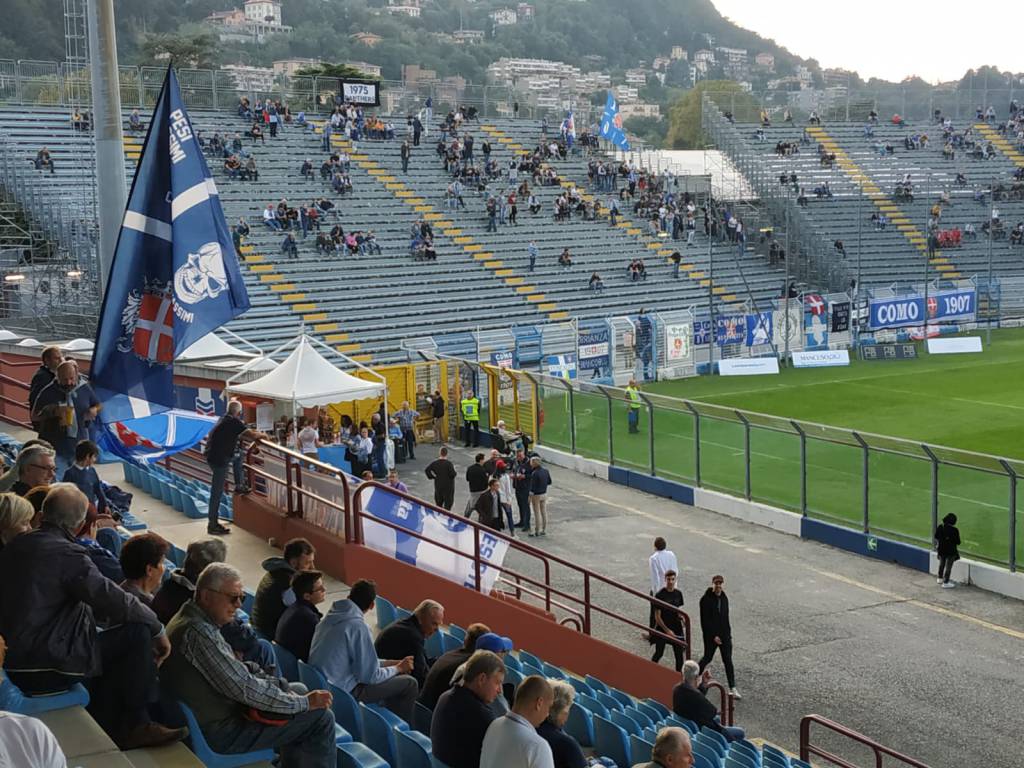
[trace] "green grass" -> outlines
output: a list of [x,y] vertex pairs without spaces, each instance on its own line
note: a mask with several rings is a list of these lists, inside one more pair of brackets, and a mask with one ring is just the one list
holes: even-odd
[[[785,369],[778,377],[704,377],[646,384],[643,391],[714,405],[700,419],[700,486],[742,496],[747,494],[745,428],[739,421],[716,418],[725,407],[1024,461],[1021,438],[1024,416],[1024,332],[1002,331],[993,334],[993,344],[980,355],[922,356],[914,361],[854,362],[849,368]],[[997,463],[981,458],[968,460],[970,467],[938,463],[938,516],[956,512],[966,555],[999,563],[1009,562],[1010,478],[978,468],[1002,471]],[[877,534],[928,545],[931,534],[933,467],[922,449],[917,458],[886,450],[871,450],[868,456],[868,530]],[[825,428],[808,430],[807,453],[806,508],[810,516],[859,528],[864,525],[863,449],[843,431]],[[783,431],[763,428],[768,420],[752,418],[750,432],[750,498],[792,510],[801,510],[800,437],[794,428]],[[695,484],[697,477],[694,416],[686,410],[658,406],[654,414],[654,469],[658,475]],[[574,395],[577,453],[600,460],[609,460],[608,403],[600,393]],[[651,465],[648,413],[642,412],[640,434],[627,434],[625,404],[615,402],[611,413],[613,464],[649,472]],[[541,443],[568,449],[571,444],[567,398],[543,387],[544,415]],[[1024,563],[1024,523],[1018,502],[1016,559]],[[891,441],[866,438],[874,446],[893,449]],[[1024,464],[1014,467],[1024,475]]]

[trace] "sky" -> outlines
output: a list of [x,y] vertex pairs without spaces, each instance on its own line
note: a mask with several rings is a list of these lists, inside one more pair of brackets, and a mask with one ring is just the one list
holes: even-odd
[[711,0],[719,11],[738,25],[770,38],[800,57],[817,59],[822,67],[853,69],[865,79],[876,77],[897,82],[913,74],[933,83],[960,79],[967,70],[990,64],[1004,71],[1024,72],[1024,47],[1021,43],[1021,25],[1024,15],[1018,0],[975,0],[967,4],[943,0],[924,3],[887,0],[820,0],[812,4],[803,0]]

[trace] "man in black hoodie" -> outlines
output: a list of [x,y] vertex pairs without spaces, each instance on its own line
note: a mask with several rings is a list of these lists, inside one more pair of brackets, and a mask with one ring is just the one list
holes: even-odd
[[448,510],[452,509],[454,498],[456,471],[453,464],[448,458],[448,447],[440,447],[439,457],[429,464],[425,470],[426,477],[434,482],[434,503]]
[[704,643],[704,653],[699,665],[701,674],[712,660],[716,650],[720,650],[723,664],[725,668],[730,694],[737,699],[742,698],[735,685],[735,678],[732,657],[732,643],[728,596],[723,592],[724,577],[716,574],[712,579],[712,586],[707,589],[700,601],[700,609],[701,625]]
[[465,475],[469,490],[469,497],[463,514],[468,518],[475,507],[476,503],[479,498],[488,488],[489,476],[487,470],[484,466],[485,454],[478,452],[475,456],[475,463],[467,468]]
[[426,679],[430,663],[426,654],[425,641],[444,624],[444,608],[436,601],[428,599],[422,601],[410,616],[392,623],[379,634],[374,644],[378,658],[387,659],[401,659],[412,656],[413,660],[413,669],[411,673],[421,689]]
[[252,625],[266,638],[275,638],[278,623],[285,610],[294,600],[294,596],[290,591],[291,579],[296,572],[315,570],[315,550],[308,540],[300,537],[287,542],[281,557],[269,557],[261,564],[266,573],[259,583],[255,597],[251,618]]

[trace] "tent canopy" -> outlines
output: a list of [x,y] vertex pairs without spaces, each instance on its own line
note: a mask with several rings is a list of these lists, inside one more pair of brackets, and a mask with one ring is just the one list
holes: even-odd
[[256,356],[254,353],[240,349],[228,343],[212,332],[199,339],[177,356],[176,362],[186,362],[209,359],[240,358],[252,358]]
[[385,383],[378,381],[370,381],[358,378],[338,369],[316,350],[307,336],[302,336],[294,350],[277,368],[261,378],[242,384],[229,383],[229,392],[233,395],[241,395],[295,403],[302,407],[322,406],[334,403],[381,397],[385,394]]

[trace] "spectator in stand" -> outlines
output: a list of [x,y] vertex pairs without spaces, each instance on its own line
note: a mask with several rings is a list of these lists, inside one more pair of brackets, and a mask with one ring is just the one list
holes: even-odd
[[665,727],[658,732],[652,751],[652,760],[647,763],[634,765],[633,768],[691,768],[694,764],[694,758],[689,734],[685,729],[677,727]]
[[[676,672],[681,671],[684,658],[684,644],[687,639],[685,635],[681,617],[678,611],[674,611],[655,605],[655,615],[656,629],[665,634],[673,636],[679,641],[671,643],[675,657]],[[677,587],[677,575],[675,570],[668,570],[665,574],[665,580],[662,588],[655,594],[655,598],[661,601],[680,608],[685,604],[682,593]],[[664,652],[667,640],[657,635],[653,639],[655,649],[652,659],[655,663],[659,662]]]
[[488,488],[488,474],[484,466],[485,454],[479,452],[475,457],[474,463],[467,468],[465,475],[469,491],[469,495],[463,515],[469,517],[477,502],[480,497]]
[[722,725],[716,707],[706,697],[707,684],[711,681],[710,670],[701,673],[699,664],[692,659],[685,662],[682,669],[682,681],[673,688],[672,709],[677,716],[691,720],[700,728],[706,727],[722,734],[729,742],[743,739],[745,734],[742,728]]
[[15,466],[4,476],[11,492],[23,497],[32,489],[42,486],[48,486],[55,480],[57,468],[55,452],[46,441],[38,441],[31,445],[26,444],[19,453]]
[[121,584],[122,589],[138,598],[144,604],[152,608],[153,596],[162,583],[165,570],[165,558],[171,547],[167,541],[155,533],[151,531],[128,538],[122,546],[119,559],[124,578]]
[[132,132],[140,132],[145,130],[144,124],[142,122],[140,114],[138,109],[133,109],[128,119],[128,129]]
[[235,155],[231,155],[223,161],[223,168],[228,178],[233,180],[238,178],[241,168],[241,164],[238,157]]
[[374,646],[378,658],[413,658],[412,676],[416,679],[419,689],[425,682],[430,662],[427,657],[424,642],[444,624],[444,607],[433,599],[422,600],[410,616],[396,621],[381,631],[376,640]]
[[533,530],[528,534],[532,537],[546,536],[547,513],[546,509],[547,499],[547,492],[552,482],[550,473],[542,464],[540,457],[535,456],[530,459],[530,490],[529,497],[533,521]]
[[537,727],[537,732],[548,744],[551,749],[554,768],[587,768],[588,763],[579,744],[574,737],[564,732],[563,728],[567,721],[575,696],[575,690],[567,681],[555,679],[548,679],[553,693],[552,703],[547,719]]
[[163,686],[192,709],[206,740],[216,753],[230,754],[271,748],[278,752],[278,765],[282,768],[333,768],[336,760],[335,723],[331,709],[332,697],[328,691],[320,690],[298,693],[277,678],[254,673],[236,657],[219,630],[232,620],[244,597],[241,577],[237,570],[224,563],[214,563],[206,567],[197,580],[195,597],[183,605],[166,630],[174,648],[164,668]]
[[275,637],[279,621],[286,608],[294,602],[297,596],[290,588],[291,582],[296,573],[315,570],[315,549],[309,541],[303,538],[295,538],[287,542],[280,557],[276,556],[265,559],[262,563],[262,568],[266,571],[258,585],[253,605],[251,619],[252,624],[264,637],[271,638]]
[[[0,552],[0,632],[10,644],[5,666],[12,682],[28,694],[53,694],[85,680],[91,692],[89,711],[122,750],[167,744],[184,738],[187,729],[171,729],[150,721],[146,705],[156,694],[156,670],[171,650],[165,631],[152,611],[101,574],[73,537],[86,519],[88,500],[75,486],[63,484],[50,490],[44,502],[41,529],[16,537]],[[93,614],[101,616],[108,622],[108,629],[98,633]]]
[[63,477],[64,471],[74,463],[76,447],[80,439],[88,437],[88,423],[94,419],[102,407],[91,387],[81,386],[77,367],[74,362],[66,361],[58,366],[55,379],[40,391],[36,399],[32,418],[40,424],[39,437],[50,443],[54,448],[56,455],[57,477]]
[[600,293],[604,288],[603,280],[597,272],[593,272],[590,278],[588,285],[589,290]]
[[235,492],[244,494],[250,492],[244,481],[242,456],[240,450],[240,440],[247,438],[254,439],[267,437],[263,433],[247,427],[242,417],[242,403],[236,400],[230,400],[226,412],[212,429],[207,439],[206,460],[211,470],[211,490],[208,506],[207,532],[212,535],[224,535],[230,533],[230,529],[219,522],[220,503],[226,482],[229,466],[233,469]]
[[700,601],[700,613],[704,647],[704,654],[700,661],[700,671],[703,672],[714,656],[716,650],[720,650],[723,664],[725,668],[730,694],[737,699],[743,699],[735,686],[735,677],[732,659],[732,647],[731,626],[729,614],[729,600],[723,589],[724,577],[715,574],[712,578],[712,586],[707,589]]
[[488,651],[477,651],[467,660],[462,684],[445,691],[438,699],[431,722],[430,732],[432,755],[449,768],[479,768],[482,764],[482,752],[486,735],[495,718],[490,704],[501,694],[506,671],[504,663],[498,655]]
[[293,233],[288,231],[281,244],[281,254],[291,259],[298,259],[298,251],[297,242]]
[[0,550],[17,536],[33,530],[33,519],[35,515],[35,511],[32,505],[22,497],[9,492],[0,494]]
[[[214,539],[189,543],[183,568],[174,570],[163,582],[154,596],[152,606],[158,618],[166,625],[187,601],[194,597],[196,580],[208,564],[226,561],[227,548],[224,542]],[[232,649],[246,661],[255,662],[262,670],[275,668],[276,662],[271,642],[258,636],[251,625],[237,618],[223,626],[222,633]]]
[[259,123],[254,121],[249,133],[255,146],[257,141],[261,141],[265,146],[265,136]]
[[255,156],[249,155],[244,165],[240,171],[240,178],[244,181],[259,181],[259,173]]
[[51,174],[55,173],[54,163],[51,155],[47,148],[43,147],[38,151],[34,161],[34,165],[37,170],[49,169]]
[[291,580],[291,591],[295,596],[295,602],[286,609],[278,622],[274,641],[302,661],[308,661],[313,635],[322,615],[316,606],[326,600],[326,591],[322,573],[314,570],[296,572]]
[[[667,548],[667,544],[664,538],[659,536],[654,541],[654,551],[649,558],[650,587],[650,593],[652,597],[665,586],[665,576],[668,571],[679,572],[678,563],[675,553]],[[655,607],[651,604],[649,626],[655,628]]]
[[[510,638],[491,633],[486,633],[477,639],[475,645],[475,651],[489,651],[496,654],[503,662],[514,647]],[[489,706],[496,716],[501,716],[509,712],[509,702],[514,698],[515,686],[511,684],[504,684],[503,689],[503,695],[496,696]],[[465,664],[456,669],[451,679],[451,687],[461,685],[465,674],[466,665]]]
[[317,626],[311,646],[310,663],[322,671],[331,684],[351,694],[356,700],[368,703],[381,703],[408,723],[412,722],[413,709],[418,690],[417,680],[409,674],[413,670],[414,660],[411,655],[398,660],[379,660],[375,652],[371,632],[363,616],[375,605],[376,587],[374,581],[359,579],[353,584],[347,599],[335,601],[327,614]]
[[523,680],[517,689],[513,707],[505,716],[495,719],[488,728],[483,743],[479,768],[554,768],[551,746],[536,730],[548,717],[553,701],[553,691],[547,680],[540,676],[532,675]]
[[411,150],[407,141],[403,141],[400,147],[400,156],[403,173],[408,173],[409,160],[411,155]]
[[[101,518],[94,505],[89,504],[86,517],[76,534],[76,542],[82,546],[101,574],[119,585],[124,579],[124,575],[117,557],[97,541],[97,532],[101,523]],[[61,487],[76,487],[69,483],[60,483],[52,486],[50,490]],[[112,525],[112,519],[108,517],[102,519],[105,525]]]
[[481,623],[475,623],[466,628],[466,634],[462,646],[445,653],[432,664],[425,681],[421,688],[418,701],[430,709],[434,709],[440,696],[451,687],[454,673],[467,662],[477,649],[476,645],[479,638],[491,632],[488,626]]
[[74,464],[65,471],[61,481],[75,484],[86,496],[90,503],[94,505],[101,514],[107,514],[108,503],[104,489],[94,465],[99,460],[99,449],[96,443],[89,440],[81,440],[76,447]]
[[[34,411],[36,399],[41,391],[48,385],[55,380],[57,368],[63,361],[63,352],[58,346],[50,346],[43,349],[41,356],[41,365],[34,373],[30,383],[28,406],[30,413]],[[39,423],[33,419],[32,426],[38,433]]]
[[281,222],[278,221],[276,209],[273,204],[268,204],[263,213],[264,224],[273,231],[281,231],[282,227]]
[[434,503],[448,511],[453,507],[456,472],[454,466],[448,458],[448,447],[442,446],[439,451],[439,456],[425,468],[426,477],[434,482]]

